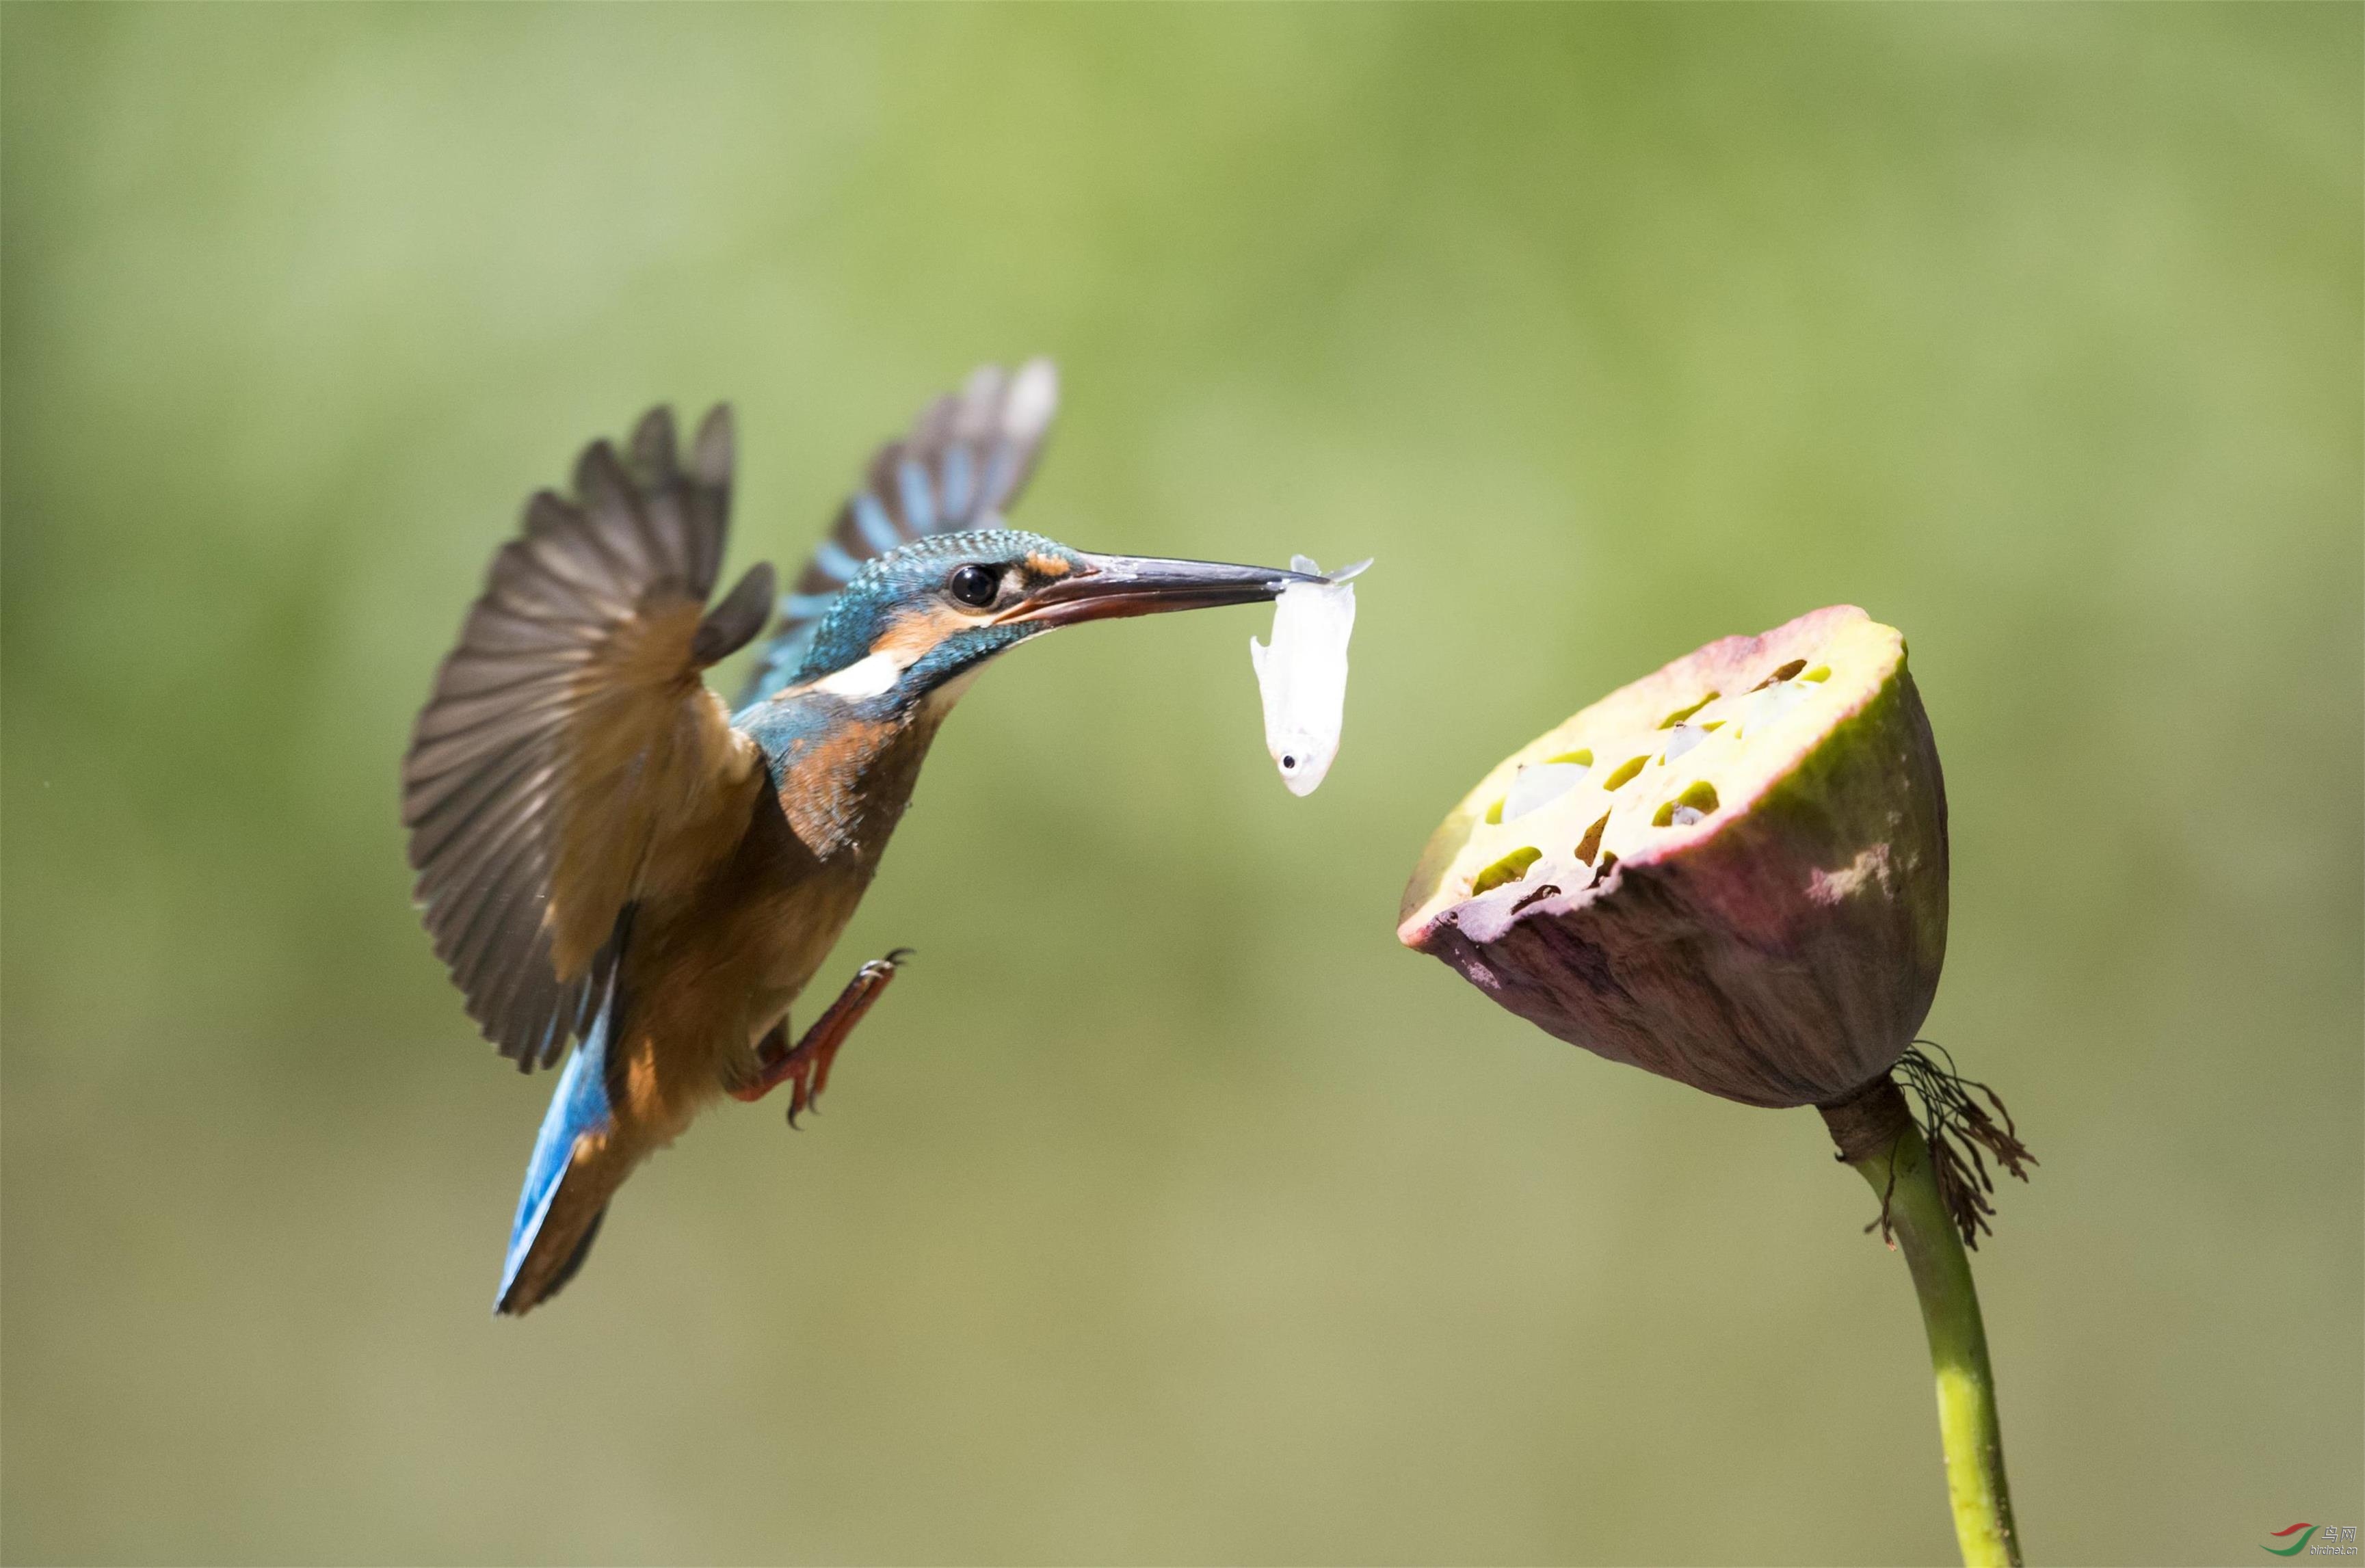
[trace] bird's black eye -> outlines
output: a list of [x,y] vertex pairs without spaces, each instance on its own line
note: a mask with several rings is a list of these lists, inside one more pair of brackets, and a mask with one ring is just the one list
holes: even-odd
[[984,608],[993,602],[1000,586],[998,577],[987,568],[977,565],[965,565],[954,571],[948,579],[947,589],[951,597],[959,603],[975,608]]

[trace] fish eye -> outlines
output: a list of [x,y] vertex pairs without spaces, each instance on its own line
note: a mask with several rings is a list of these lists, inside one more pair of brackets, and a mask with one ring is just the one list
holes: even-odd
[[982,608],[992,605],[1001,587],[998,577],[984,566],[971,564],[962,566],[953,572],[947,581],[947,590],[957,602],[973,608]]

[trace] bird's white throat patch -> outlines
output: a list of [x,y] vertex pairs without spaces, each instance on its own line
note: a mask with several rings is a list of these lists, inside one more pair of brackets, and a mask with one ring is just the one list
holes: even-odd
[[905,666],[891,654],[880,651],[814,682],[813,689],[850,700],[857,700],[879,696],[892,688],[901,677]]

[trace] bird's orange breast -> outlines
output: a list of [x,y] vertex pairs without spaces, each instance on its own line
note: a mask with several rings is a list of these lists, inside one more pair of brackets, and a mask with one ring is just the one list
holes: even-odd
[[923,711],[901,722],[861,718],[848,711],[791,742],[775,762],[779,789],[756,799],[738,847],[686,894],[646,902],[636,912],[623,972],[632,997],[627,1024],[611,1058],[618,1115],[659,1143],[675,1137],[701,1106],[748,1072],[757,1044],[811,982],[856,911],[904,808],[941,714]]

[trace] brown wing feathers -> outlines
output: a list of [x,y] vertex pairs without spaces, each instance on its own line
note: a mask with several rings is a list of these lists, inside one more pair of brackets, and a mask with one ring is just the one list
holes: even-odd
[[434,943],[486,1034],[524,1068],[551,1063],[580,1030],[616,957],[611,936],[624,905],[648,887],[692,873],[734,837],[756,772],[750,745],[730,727],[697,672],[751,638],[772,595],[769,566],[757,566],[709,618],[701,615],[724,554],[733,459],[729,412],[718,407],[702,423],[684,465],[678,457],[670,413],[654,409],[635,429],[626,460],[602,441],[582,454],[571,500],[543,491],[528,502],[521,536],[504,545],[418,721],[404,771],[404,812],[419,902]]

